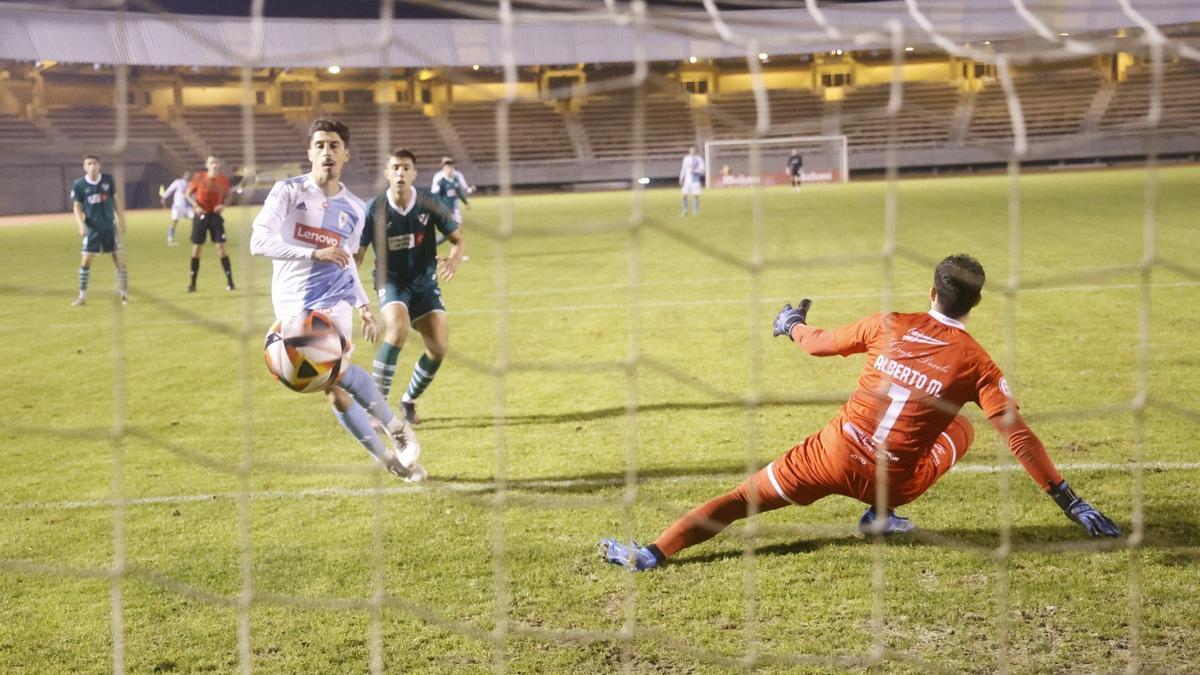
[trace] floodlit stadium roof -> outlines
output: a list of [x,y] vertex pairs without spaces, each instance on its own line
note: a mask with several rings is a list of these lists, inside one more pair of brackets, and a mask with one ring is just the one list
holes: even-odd
[[[912,5],[896,0],[857,4],[822,5],[815,13],[802,8],[705,12],[655,8],[652,17],[635,16],[628,3],[592,4],[590,12],[516,12],[511,28],[497,21],[461,19],[346,19],[229,17],[65,9],[28,4],[0,3],[0,59],[148,65],[323,67],[334,63],[351,68],[503,65],[508,44],[514,65],[623,62],[684,60],[693,55],[703,58],[754,58],[758,53],[793,54],[839,49],[883,49],[893,43],[892,26],[901,30],[904,44],[954,44],[1008,41],[1036,41],[1049,54],[1078,55],[1089,39],[1112,41],[1117,29],[1134,28],[1126,42],[1132,50],[1143,20],[1160,27],[1200,21],[1200,3],[1181,0],[1151,4],[1131,16],[1110,0],[1061,0],[1051,3],[1026,0],[1027,14],[1016,11],[1012,0],[925,0]],[[1185,55],[1195,58],[1200,53],[1184,45]],[[1097,51],[1114,51],[1112,43]]]

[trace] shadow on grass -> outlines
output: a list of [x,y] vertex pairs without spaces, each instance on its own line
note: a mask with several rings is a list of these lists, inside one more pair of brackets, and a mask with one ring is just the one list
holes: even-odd
[[[506,482],[509,490],[564,494],[585,494],[624,486],[627,477],[623,471],[578,473],[566,476],[553,476],[537,478],[510,479]],[[650,481],[660,481],[675,478],[683,479],[701,476],[709,476],[718,481],[724,480],[728,485],[724,489],[733,489],[744,479],[736,477],[746,473],[746,463],[731,463],[720,465],[663,466],[638,469],[638,484]],[[439,477],[438,482],[474,484],[481,481],[476,477]],[[495,492],[493,488],[479,492]]]
[[[525,426],[548,425],[576,422],[588,422],[623,417],[630,414],[625,406],[612,407],[581,411],[573,411],[554,414],[510,415],[505,417],[506,426]],[[434,419],[424,421],[417,427],[417,431],[492,428],[496,425],[496,418],[492,416],[480,416],[444,417],[440,416]],[[636,414],[666,411],[737,409],[746,409],[746,404],[742,401],[712,401],[708,402],[690,402],[643,404],[636,408]],[[804,405],[791,401],[762,401],[757,404],[757,408]],[[820,427],[814,427],[814,432]]]
[[[1127,556],[1129,523],[1122,523],[1126,537],[1097,539],[1088,538],[1079,527],[1066,521],[1061,525],[1041,525],[1016,527],[1011,530],[1011,555],[1034,553],[1106,553]],[[1152,518],[1148,510],[1145,533],[1140,549],[1154,555],[1163,563],[1180,566],[1200,564],[1200,521],[1194,516],[1180,518],[1177,514],[1168,520],[1160,521]],[[913,533],[888,537],[884,541],[889,548],[913,548],[930,547],[947,548],[975,553],[991,559],[1001,544],[998,530],[981,528],[955,528],[935,531],[917,528]],[[810,553],[829,547],[867,547],[873,545],[869,538],[849,533],[843,536],[826,536],[755,547],[756,556],[786,556]],[[670,565],[683,565],[741,558],[743,554],[741,550],[724,550],[672,558]]]

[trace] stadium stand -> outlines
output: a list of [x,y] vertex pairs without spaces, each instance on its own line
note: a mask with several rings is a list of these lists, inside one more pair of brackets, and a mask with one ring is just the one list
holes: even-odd
[[[811,91],[774,89],[767,92],[770,108],[770,135],[808,135],[821,133],[821,121],[825,113],[825,107],[820,98]],[[714,137],[721,139],[752,137],[755,133],[757,118],[757,108],[753,92],[745,91],[714,96],[709,107],[709,116]]]
[[[595,158],[599,160],[614,160],[632,156],[636,148],[631,132],[634,106],[632,91],[626,90],[603,97],[590,97],[581,107],[579,117]],[[687,146],[697,144],[698,140],[687,102],[680,98],[648,93],[644,98],[645,118],[644,146],[646,158],[679,158],[685,153]]]
[[[1068,70],[1025,73],[1014,77],[1014,83],[1024,116],[1027,137],[1057,137],[1073,135],[1081,131],[1092,103],[1098,92],[1105,86],[1099,74],[1095,70],[1077,68]],[[1009,141],[1012,136],[1011,118],[1005,94],[999,82],[991,82],[976,98],[967,141],[970,145]]]
[[[539,101],[517,101],[509,107],[509,135],[510,155],[513,162],[578,162],[563,116]],[[496,115],[496,104],[491,102],[479,103],[458,103],[449,112],[449,120],[467,151],[467,157],[462,160],[467,165],[494,164],[498,158]]]
[[[1162,119],[1159,126],[1162,131],[1178,131],[1193,134],[1200,133],[1200,64],[1189,62],[1164,65],[1162,92]],[[1143,64],[1130,69],[1127,79],[1119,85],[1100,123],[1100,127],[1107,133],[1141,133],[1144,120],[1149,110],[1152,70],[1148,64]]]
[[42,144],[48,140],[44,132],[35,125],[28,121],[12,115],[0,113],[0,136],[9,144]]
[[[190,108],[183,110],[183,119],[222,161],[226,172],[231,173],[239,166],[245,164],[245,152],[242,144],[241,125],[242,108],[235,106],[207,106]],[[280,113],[255,110],[253,117],[256,158],[259,167],[266,167],[306,162],[304,132]]]
[[[108,107],[53,107],[48,110],[46,119],[50,126],[68,140],[84,151],[102,153],[112,146],[117,134],[117,125],[115,109]],[[128,136],[130,142],[159,144],[182,166],[198,166],[202,161],[197,150],[183,139],[166,123],[149,114],[130,109],[128,113]]]
[[[901,168],[915,170],[967,169],[1004,162],[1013,139],[1008,102],[1000,83],[983,71],[978,91],[954,79],[905,81],[902,108],[893,119],[886,114],[891,85],[882,83],[845,87],[841,100],[823,100],[821,92],[805,86],[766,89],[770,109],[769,137],[845,134],[849,142],[849,160],[852,171],[877,171],[886,165],[888,144],[894,140]],[[1145,153],[1152,70],[1144,60],[1131,65],[1119,82],[1095,62],[1079,60],[1056,67],[1029,64],[1013,71],[1030,145],[1026,161],[1040,162],[1120,160]],[[510,179],[516,187],[625,182],[637,147],[633,132],[635,92],[608,69],[588,84],[588,97],[551,106],[544,100],[520,99],[509,110]],[[208,151],[222,157],[226,174],[236,177],[245,161],[239,105],[183,105],[169,107],[128,109],[130,181],[144,183],[142,191],[150,197],[160,181],[186,167],[199,168]],[[654,72],[644,85],[644,176],[672,181],[685,148],[708,141],[755,138],[758,114],[753,92],[733,86],[690,99],[667,67]],[[0,134],[6,141],[10,174],[67,175],[75,171],[80,152],[110,153],[118,125],[112,106],[54,104],[42,109],[18,89],[17,101],[0,114]],[[452,155],[474,184],[486,187],[500,184],[495,101],[455,101],[434,117],[408,105],[389,106],[389,144],[416,151],[422,174],[437,170],[442,156]],[[311,116],[330,114],[344,119],[355,132],[348,178],[357,187],[376,186],[382,161],[378,135],[382,107],[361,103],[324,110],[257,108],[253,115],[259,178],[265,182],[302,170],[305,163],[304,132]],[[1200,153],[1200,64],[1183,61],[1163,64],[1162,121],[1156,128],[1164,151],[1186,159]],[[70,88],[84,74],[101,83],[106,75],[76,72],[57,84],[52,70],[45,87]],[[30,201],[11,190],[12,203]],[[16,149],[38,146],[37,156]],[[231,73],[228,87],[237,87]]]
[[[916,81],[905,84],[902,91],[901,108],[896,116],[895,125],[898,145],[907,148],[930,148],[947,144],[952,121],[958,104],[959,94],[956,88],[949,83]],[[891,130],[887,108],[890,97],[890,84],[877,84],[860,87],[848,93],[841,103],[838,127],[831,132],[847,135],[851,151],[885,148],[889,141]]]
[[[413,151],[418,157],[418,168],[423,172],[436,169],[442,156],[454,154],[450,145],[442,136],[433,120],[417,111],[398,106],[392,106],[388,115],[389,143],[393,148],[405,147]],[[381,109],[375,105],[349,107],[343,111],[330,114],[343,120],[348,124],[353,135],[352,141],[351,164],[356,171],[369,173],[382,170],[384,159],[380,154],[378,132],[380,125]]]

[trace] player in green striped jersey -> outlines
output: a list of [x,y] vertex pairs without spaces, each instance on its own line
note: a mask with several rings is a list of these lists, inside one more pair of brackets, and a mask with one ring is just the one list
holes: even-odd
[[[389,393],[399,353],[406,340],[410,326],[422,334],[425,350],[416,363],[400,407],[411,424],[417,422],[415,402],[430,384],[446,355],[448,340],[446,311],[438,284],[439,268],[442,281],[453,279],[465,251],[465,243],[454,217],[435,197],[418,192],[413,185],[417,175],[415,154],[405,148],[391,152],[386,171],[390,189],[368,202],[366,220],[356,260],[361,264],[368,246],[373,246],[376,254],[375,281],[385,325],[384,339],[375,357],[372,374],[385,396]],[[438,258],[436,241],[440,232],[453,244],[447,257]]]
[[119,222],[115,210],[116,185],[112,175],[101,173],[101,162],[96,155],[86,155],[83,159],[84,176],[74,182],[71,192],[74,214],[82,241],[81,262],[78,276],[79,284],[79,294],[72,306],[83,306],[86,302],[92,261],[97,254],[112,254],[116,269],[121,303],[127,305],[128,299],[127,275],[120,238],[124,233],[124,224]]

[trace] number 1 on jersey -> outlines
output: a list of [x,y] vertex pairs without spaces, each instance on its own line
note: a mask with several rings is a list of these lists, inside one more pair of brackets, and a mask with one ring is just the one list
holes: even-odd
[[887,394],[891,401],[872,438],[877,445],[882,445],[892,429],[911,393],[910,389],[891,383]]

